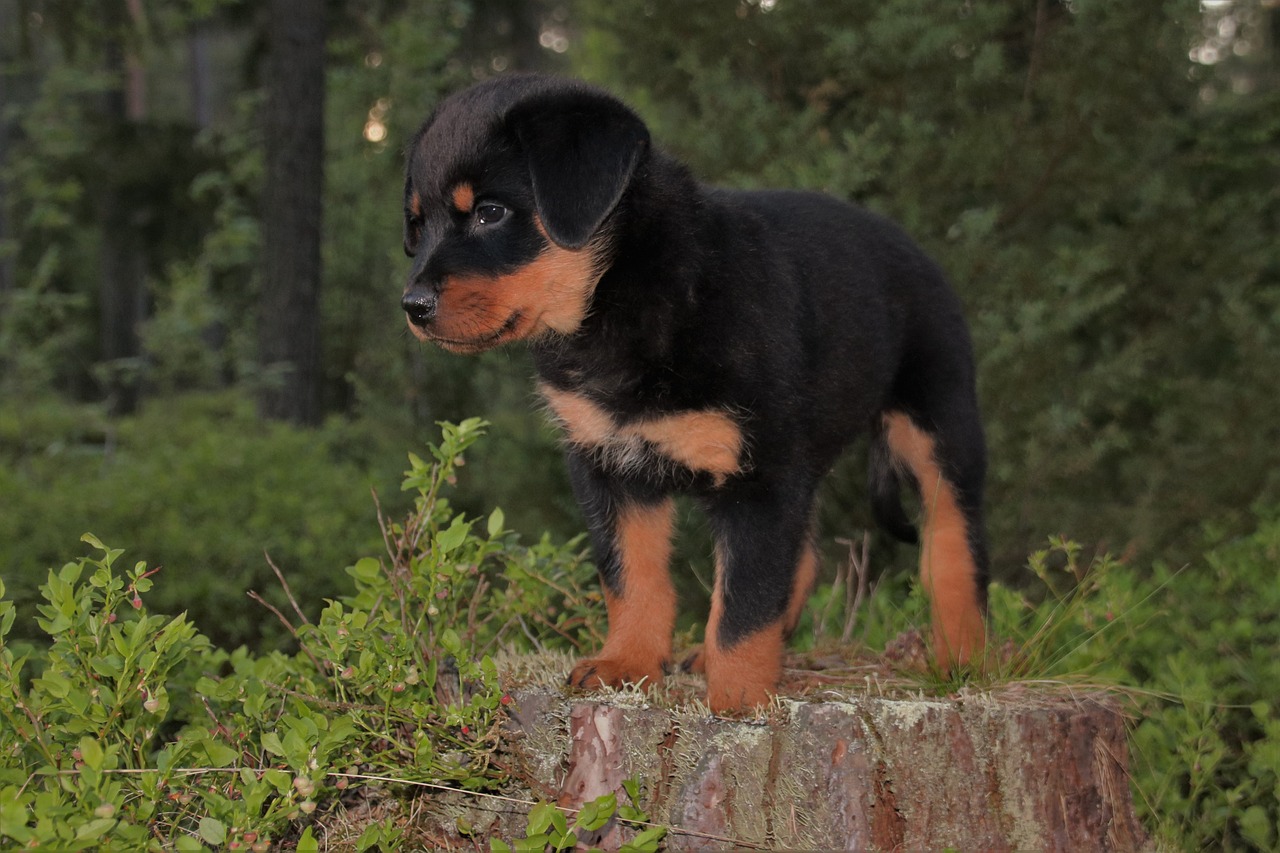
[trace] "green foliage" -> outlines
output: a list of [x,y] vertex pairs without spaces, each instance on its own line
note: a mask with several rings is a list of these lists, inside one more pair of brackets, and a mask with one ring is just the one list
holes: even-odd
[[[514,630],[534,642],[559,643],[584,629],[545,615],[576,595],[585,570],[573,549],[523,548],[495,509],[482,524],[454,512],[442,495],[484,424],[475,420],[443,426],[443,439],[427,461],[414,457],[404,483],[415,504],[404,523],[382,522],[387,548],[386,559],[364,558],[348,569],[356,591],[330,602],[316,622],[289,623],[301,650],[294,655],[217,651],[184,615],[171,619],[148,612],[157,570],[141,562],[121,572],[121,554],[88,535],[83,538],[99,553],[49,572],[37,621],[50,643],[43,650],[9,640],[19,609],[0,592],[0,842],[75,850],[115,843],[133,849],[202,849],[202,845],[265,849],[334,794],[367,773],[481,790],[499,785],[504,775],[491,761],[504,704],[493,660],[479,649]],[[393,828],[377,824],[364,833],[365,847],[393,840]],[[541,572],[560,581],[554,589],[532,583]],[[524,610],[504,611],[504,603],[518,600]],[[297,849],[313,843],[304,831]]]
[[338,592],[336,567],[349,561],[353,550],[374,548],[379,540],[368,498],[368,487],[394,484],[394,452],[372,424],[359,425],[334,419],[321,430],[311,432],[258,423],[248,400],[234,393],[179,396],[147,407],[135,417],[108,419],[98,407],[68,405],[49,398],[0,406],[0,501],[7,509],[0,517],[0,569],[17,601],[33,600],[38,567],[57,563],[62,546],[90,527],[107,541],[132,541],[138,554],[175,579],[158,587],[152,604],[163,612],[187,611],[192,621],[221,645],[280,638],[274,619],[245,600],[246,591],[258,590],[283,605],[265,555],[309,590],[308,607]]
[[[1247,96],[1198,103],[1204,68],[1188,63],[1187,47],[1201,36],[1202,17],[1192,0],[1147,3],[933,4],[910,0],[865,4],[808,1],[708,4],[653,0],[642,11],[605,0],[583,0],[581,12],[589,23],[576,70],[613,87],[639,107],[660,143],[690,161],[696,173],[714,183],[812,187],[856,200],[898,219],[935,255],[967,302],[975,339],[991,457],[989,516],[997,574],[1006,578],[1049,530],[1068,529],[1091,548],[1108,541],[1119,550],[1182,560],[1207,516],[1247,529],[1250,503],[1280,497],[1280,452],[1271,432],[1234,427],[1270,407],[1280,348],[1280,275],[1273,236],[1280,227],[1280,183],[1274,74]],[[852,489],[830,513],[854,518],[865,498]]]
[[[566,811],[549,802],[540,802],[530,810],[525,837],[513,840],[511,845],[500,839],[490,839],[490,853],[540,853],[545,850],[558,851],[578,849],[597,833],[616,820],[628,825],[635,824],[639,829],[621,842],[619,849],[625,853],[654,853],[667,832],[666,827],[649,824],[649,817],[639,806],[640,800],[639,783],[632,777],[623,782],[623,787],[631,801],[631,805],[619,805],[616,793],[606,794],[586,803],[579,809]],[[599,851],[597,847],[588,847],[589,851]]]
[[1049,547],[1031,554],[1027,566],[1041,583],[1035,595],[993,583],[989,603],[995,637],[1006,645],[992,656],[988,677],[1000,682],[1026,678],[1065,680],[1073,682],[1123,685],[1130,682],[1122,665],[1127,641],[1144,627],[1139,578],[1106,553],[1089,560],[1082,559],[1083,546],[1062,537],[1051,537]]
[[1260,511],[1257,530],[1248,536],[1217,541],[1202,559],[1179,571],[1161,566],[1156,573],[1157,591],[1147,606],[1151,621],[1126,637],[1123,660],[1132,682],[1167,700],[1151,705],[1134,732],[1136,801],[1156,826],[1186,849],[1275,849],[1280,821],[1280,708],[1274,687],[1280,677],[1280,626],[1274,616],[1280,609],[1280,590],[1273,580],[1280,555],[1280,508]]
[[[1280,499],[1280,444],[1267,417],[1280,371],[1280,133],[1274,59],[1261,36],[1280,13],[1243,0],[1204,12],[1193,1],[927,4],[577,0],[548,19],[570,32],[573,70],[614,87],[651,122],[657,140],[710,182],[818,187],[901,220],[947,268],[970,307],[992,462],[989,514],[997,575],[992,616],[1023,647],[1004,675],[1118,681],[1177,698],[1152,705],[1136,732],[1139,798],[1177,843],[1188,847],[1276,846],[1275,513],[1248,510]],[[256,733],[254,770],[260,817],[293,795],[255,777],[268,769],[291,773],[299,742],[318,745],[328,734],[296,692],[392,710],[432,679],[470,711],[468,683],[484,692],[486,675],[394,638],[407,624],[462,649],[597,644],[598,593],[584,591],[579,543],[518,545],[506,527],[575,530],[581,526],[550,434],[529,414],[527,358],[512,351],[462,359],[419,347],[404,332],[395,302],[406,266],[399,256],[400,148],[440,94],[529,53],[473,30],[472,5],[448,0],[330,4],[325,217],[324,368],[329,409],[346,416],[312,432],[260,426],[247,405],[255,383],[268,380],[252,368],[260,223],[256,20],[247,5],[226,1],[46,4],[0,34],[6,91],[0,261],[13,267],[0,297],[0,574],[19,610],[53,606],[37,586],[62,549],[86,528],[166,568],[151,579],[112,570],[128,586],[156,580],[146,602],[161,612],[179,611],[219,645],[285,638],[281,621],[242,597],[257,588],[284,615],[288,597],[275,586],[263,550],[300,591],[300,610],[291,620],[315,660],[212,651],[196,635],[184,660],[171,665],[165,718],[148,739],[119,720],[103,747],[99,788],[79,790],[114,822],[101,786],[135,778],[117,771],[156,761],[167,733],[204,724],[193,754],[235,749],[192,698],[199,677],[247,689],[214,705],[229,731],[258,724],[234,702],[260,704],[264,695],[287,707],[269,752]],[[435,421],[481,411],[504,436],[480,451],[451,499],[420,502],[404,525],[383,521],[388,555],[353,565],[357,593],[342,598],[332,569],[377,546],[363,486],[393,484],[400,451]],[[98,346],[103,236],[110,232],[104,191],[120,194],[141,244],[152,310],[128,363],[101,364]],[[167,805],[161,832],[188,845],[231,843],[248,782],[163,772],[186,802]],[[214,81],[226,96],[212,128],[190,127],[177,56],[192,23],[212,24],[225,52]],[[875,649],[907,625],[924,625],[925,601],[905,574],[892,571],[856,627]],[[122,47],[148,70],[153,117],[131,126],[102,108],[119,81],[105,59]],[[865,524],[861,460],[842,465],[831,481],[826,530]],[[35,622],[9,618],[6,652],[62,679],[75,702],[94,679],[23,648]],[[136,417],[113,420],[98,406],[102,378],[135,375],[152,399]],[[106,588],[93,587],[109,552],[83,563],[79,579],[45,582],[45,592],[106,606]],[[1045,587],[1027,590],[1020,567],[1047,530],[1066,529],[1086,544],[1059,542],[1031,559]],[[64,787],[4,782],[5,797],[43,796],[49,808],[79,808]],[[83,624],[84,647],[149,617],[123,606],[116,623]],[[841,617],[840,594],[819,593],[813,632],[832,631]],[[1218,65],[1189,62],[1207,37],[1225,53]],[[877,553],[876,565],[913,562],[913,551]],[[433,458],[414,463],[418,484],[430,483]],[[409,510],[409,497],[385,496],[389,515]],[[376,658],[391,661],[397,681],[367,667]],[[408,733],[381,754],[387,760],[412,746]],[[448,555],[420,553],[417,544],[442,540]],[[357,612],[391,633],[362,634]],[[1206,518],[1221,529],[1208,545],[1200,540]],[[0,800],[0,822],[25,811]],[[1233,20],[1242,34],[1233,44],[1221,25]],[[1089,559],[1110,546],[1126,560]]]

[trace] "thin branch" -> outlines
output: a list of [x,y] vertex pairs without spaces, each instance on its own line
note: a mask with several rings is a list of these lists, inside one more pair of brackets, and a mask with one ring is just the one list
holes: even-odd
[[300,638],[294,626],[279,609],[267,601],[253,590],[248,592],[248,596],[272,612],[287,629],[302,650],[308,657],[316,668],[317,673],[323,675],[325,670],[306,644]]
[[311,624],[310,621],[303,612],[294,596],[288,583],[282,572],[272,560],[268,552],[264,551],[264,556],[267,563],[279,581],[293,609],[303,624]]

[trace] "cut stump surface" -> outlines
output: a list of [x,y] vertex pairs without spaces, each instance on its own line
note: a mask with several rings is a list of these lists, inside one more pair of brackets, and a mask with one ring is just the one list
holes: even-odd
[[[1107,696],[1038,695],[1014,688],[944,699],[911,699],[842,695],[819,701],[782,701],[761,721],[714,719],[695,706],[673,709],[651,705],[641,693],[617,693],[605,700],[572,699],[551,688],[517,689],[511,731],[523,771],[544,791],[556,791],[561,806],[575,807],[612,791],[625,803],[622,781],[635,777],[647,794],[646,808],[653,821],[674,827],[666,842],[669,850],[695,850],[743,847],[861,850],[1132,850],[1142,847],[1146,838],[1131,805],[1125,719]],[[587,842],[609,849],[617,847],[631,832],[611,825]]]

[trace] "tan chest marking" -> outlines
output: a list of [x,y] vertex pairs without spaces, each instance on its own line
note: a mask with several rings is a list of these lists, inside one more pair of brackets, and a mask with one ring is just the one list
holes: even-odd
[[743,469],[743,438],[741,430],[731,417],[723,412],[711,410],[689,411],[621,425],[606,411],[583,395],[557,390],[542,384],[540,390],[554,417],[564,430],[571,444],[601,452],[607,465],[624,470],[642,466],[650,456],[650,448],[666,459],[693,470],[711,473],[718,483]]

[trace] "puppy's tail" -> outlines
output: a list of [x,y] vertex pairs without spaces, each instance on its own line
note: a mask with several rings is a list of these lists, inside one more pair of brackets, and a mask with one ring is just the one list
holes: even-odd
[[869,494],[874,517],[880,527],[901,541],[916,545],[919,540],[918,531],[904,509],[902,502],[901,488],[904,477],[909,478],[909,486],[914,486],[914,479],[895,464],[883,424],[877,419],[871,442],[868,475]]

